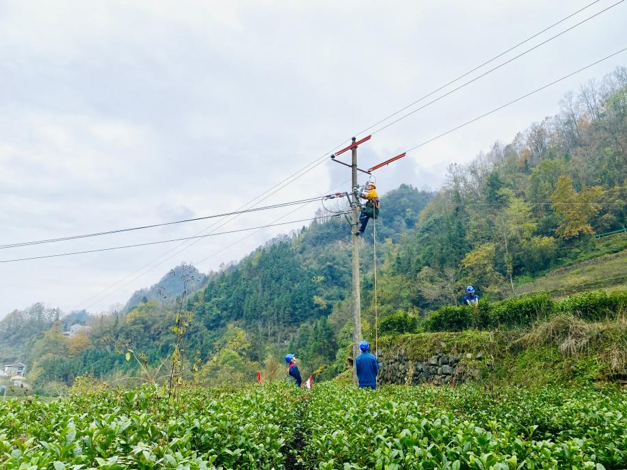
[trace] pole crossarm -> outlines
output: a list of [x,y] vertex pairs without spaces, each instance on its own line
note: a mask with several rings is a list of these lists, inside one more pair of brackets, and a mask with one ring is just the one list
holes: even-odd
[[351,150],[361,144],[371,139],[372,135],[370,135],[358,141],[353,141],[353,143],[346,147],[336,152],[332,155],[332,158],[340,155],[344,153],[349,150]]
[[406,156],[407,152],[398,155],[383,162],[368,169],[367,172],[369,174],[374,171],[381,168],[382,167],[387,165]]

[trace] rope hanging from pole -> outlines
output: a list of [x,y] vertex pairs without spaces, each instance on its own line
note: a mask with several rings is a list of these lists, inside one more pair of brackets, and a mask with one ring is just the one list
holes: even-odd
[[374,268],[374,302],[375,324],[375,353],[378,354],[378,313],[377,290],[377,262],[376,239],[376,221],[377,217],[375,216],[373,219],[373,246]]

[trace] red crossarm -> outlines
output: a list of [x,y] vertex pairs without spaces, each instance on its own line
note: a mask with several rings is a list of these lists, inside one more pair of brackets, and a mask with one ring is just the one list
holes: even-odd
[[335,156],[338,156],[347,151],[371,139],[372,135],[370,135],[358,141],[353,143],[347,147],[339,151],[334,153]]
[[368,173],[376,170],[393,162],[402,158],[406,156],[406,152],[405,152],[381,163],[375,166],[368,169]]

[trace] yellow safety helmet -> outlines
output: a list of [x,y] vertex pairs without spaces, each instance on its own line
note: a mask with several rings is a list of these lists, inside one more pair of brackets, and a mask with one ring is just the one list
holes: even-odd
[[375,190],[376,188],[376,183],[372,182],[369,182],[368,185],[372,186]]

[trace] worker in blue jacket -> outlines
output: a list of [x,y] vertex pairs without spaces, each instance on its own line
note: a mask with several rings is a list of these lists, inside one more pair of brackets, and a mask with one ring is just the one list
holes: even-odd
[[379,371],[379,367],[377,359],[374,355],[369,352],[370,347],[367,341],[363,340],[359,346],[362,353],[355,359],[355,366],[359,384],[359,388],[369,388],[376,390],[377,381],[376,378]]
[[479,296],[475,293],[475,289],[471,286],[466,287],[466,294],[463,298],[462,301],[464,305],[467,305],[476,307],[479,301]]
[[285,360],[288,364],[288,378],[296,383],[297,386],[300,387],[302,383],[302,379],[298,368],[296,364],[296,359],[294,354],[288,354],[285,356]]

